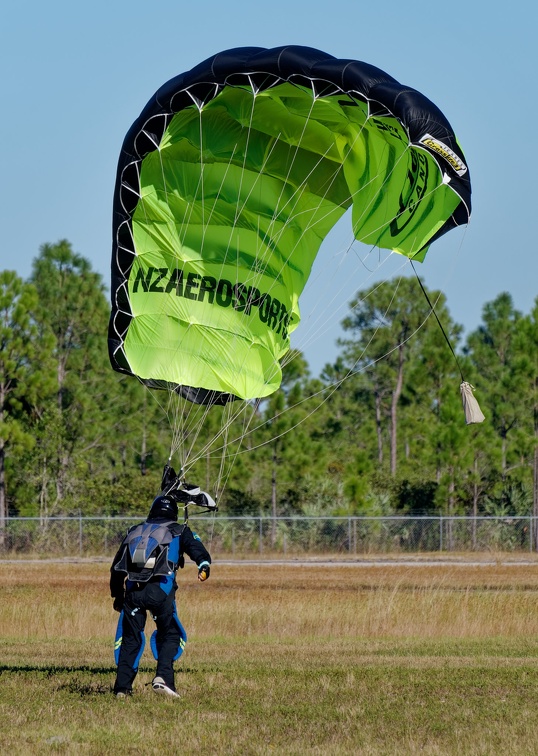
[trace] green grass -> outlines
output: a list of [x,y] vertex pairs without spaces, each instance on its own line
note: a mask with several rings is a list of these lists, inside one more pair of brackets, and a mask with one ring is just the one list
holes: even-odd
[[[215,568],[207,586],[198,586],[187,569],[181,577],[180,613],[190,635],[186,652],[177,666],[176,683],[181,700],[158,698],[149,685],[155,670],[149,651],[145,653],[132,698],[120,702],[110,694],[115,670],[111,653],[115,619],[106,590],[106,566],[56,566],[42,583],[37,567],[25,566],[18,575],[0,564],[2,614],[0,618],[0,740],[2,753],[19,754],[343,754],[535,754],[538,700],[538,621],[529,614],[529,601],[536,606],[532,572],[518,573],[516,568],[486,572],[407,572],[403,577],[401,568],[367,575],[355,568],[300,572],[263,566],[250,574],[240,567]],[[34,624],[25,611],[16,612],[22,602],[33,609]],[[502,624],[497,610],[508,613]]]

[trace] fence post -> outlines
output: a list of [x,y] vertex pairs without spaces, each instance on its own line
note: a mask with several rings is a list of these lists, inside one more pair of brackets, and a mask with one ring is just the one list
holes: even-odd
[[440,532],[439,545],[440,543],[439,550],[442,551],[443,549],[443,518],[441,515],[439,519]]
[[79,512],[79,554],[82,555],[83,531],[82,516],[82,515],[80,511]]
[[261,555],[263,551],[263,529],[262,518],[260,515],[259,520],[259,551]]

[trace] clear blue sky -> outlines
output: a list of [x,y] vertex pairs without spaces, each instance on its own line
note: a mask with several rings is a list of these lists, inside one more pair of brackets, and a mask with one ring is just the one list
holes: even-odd
[[[455,231],[433,246],[424,264],[417,266],[428,287],[444,291],[452,317],[469,331],[479,326],[483,305],[508,290],[517,308],[528,314],[538,294],[538,249],[532,226],[538,213],[536,127],[538,120],[537,89],[538,59],[536,35],[538,12],[534,3],[513,2],[500,7],[467,0],[439,3],[345,0],[333,2],[286,0],[247,4],[242,0],[191,2],[115,0],[85,2],[6,0],[0,32],[0,59],[2,74],[2,115],[0,123],[2,158],[0,208],[3,232],[0,250],[0,269],[13,269],[26,278],[41,244],[65,238],[109,281],[112,196],[117,158],[125,133],[151,95],[162,83],[222,49],[248,45],[270,47],[294,43],[318,48],[338,57],[364,60],[383,69],[403,83],[420,90],[441,108],[456,131],[470,167],[473,186],[473,217],[465,232]],[[355,291],[371,283],[343,268],[335,272],[335,261],[347,240],[346,233],[324,245],[325,266],[315,273],[302,304],[306,338],[298,331],[296,345],[303,348],[314,374],[336,356],[340,322],[347,312],[346,304]],[[330,289],[340,306],[316,319],[316,304]]]

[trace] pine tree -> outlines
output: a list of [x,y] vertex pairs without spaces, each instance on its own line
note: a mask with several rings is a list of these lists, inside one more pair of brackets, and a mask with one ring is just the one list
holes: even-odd
[[[538,297],[531,312],[519,322],[515,341],[515,345],[518,357],[517,371],[523,374],[523,384],[519,400],[525,408],[521,418],[522,435],[518,445],[524,449],[529,468],[532,470],[532,512],[534,517],[538,517]],[[538,527],[535,527],[535,547],[538,551]]]
[[466,350],[474,367],[476,382],[484,398],[485,413],[495,433],[492,443],[500,450],[500,463],[497,472],[498,490],[490,495],[505,496],[513,482],[521,480],[522,464],[520,449],[520,433],[529,416],[522,398],[525,394],[528,383],[521,358],[520,331],[523,324],[521,313],[514,308],[511,296],[507,293],[502,293],[492,302],[483,307],[483,324],[468,337]]
[[103,453],[109,441],[103,410],[114,390],[109,381],[110,372],[106,348],[106,338],[109,309],[100,275],[92,271],[88,261],[74,253],[69,242],[63,240],[54,245],[44,244],[34,262],[31,280],[39,295],[37,317],[42,336],[53,334],[55,342],[54,354],[56,379],[55,401],[48,408],[48,420],[53,434],[40,452],[49,471],[46,477],[47,489],[41,491],[41,498],[52,499],[46,511],[78,511],[87,498],[84,492],[84,478],[100,464],[99,455]]
[[[397,281],[388,281],[358,293],[350,305],[351,313],[343,322],[343,328],[351,333],[353,338],[341,341],[345,363],[350,371],[363,373],[370,392],[375,410],[378,462],[384,460],[385,437],[389,438],[390,474],[395,477],[398,464],[398,420],[408,372],[419,354],[425,333],[436,324],[428,322],[431,308],[422,294],[418,283],[414,279],[402,278]],[[433,295],[429,298],[434,302],[437,297]]]
[[[42,399],[51,388],[50,376],[47,368],[53,345],[53,338],[38,339],[38,330],[33,318],[37,305],[37,292],[33,286],[24,282],[13,271],[2,271],[0,275],[0,523],[2,544],[5,536],[4,525],[8,512],[8,485],[6,479],[6,463],[12,460],[12,468],[17,466],[16,460],[25,452],[32,450],[35,445],[35,430],[39,420]],[[18,470],[13,470],[13,480],[17,480]],[[13,504],[17,503],[13,494]]]

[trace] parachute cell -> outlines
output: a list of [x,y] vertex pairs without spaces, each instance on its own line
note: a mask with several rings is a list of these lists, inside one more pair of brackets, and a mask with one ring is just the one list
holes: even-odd
[[109,354],[114,369],[136,375],[147,385],[177,390],[193,402],[216,403],[267,396],[278,388],[281,378],[280,361],[289,348],[289,334],[299,325],[299,299],[322,241],[345,212],[351,208],[353,232],[357,240],[422,261],[431,242],[454,227],[466,223],[470,214],[470,181],[465,159],[447,119],[427,98],[369,64],[339,59],[304,46],[274,49],[241,48],[221,53],[168,82],[153,96],[127,134],[119,159],[114,199],[111,321],[109,329]]

